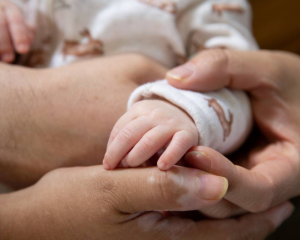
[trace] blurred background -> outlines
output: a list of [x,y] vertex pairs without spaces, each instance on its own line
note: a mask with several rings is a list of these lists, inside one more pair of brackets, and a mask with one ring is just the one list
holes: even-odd
[[[259,44],[262,49],[283,50],[300,54],[300,0],[249,0],[252,5],[253,11],[253,28],[254,34]],[[300,240],[300,197],[292,200],[292,201],[296,207],[296,210],[292,217],[279,228],[273,235],[268,238],[268,240]]]
[[266,49],[273,49],[289,51],[295,53],[300,54],[300,0],[249,0],[252,5],[253,11],[253,26],[254,34],[261,48]]

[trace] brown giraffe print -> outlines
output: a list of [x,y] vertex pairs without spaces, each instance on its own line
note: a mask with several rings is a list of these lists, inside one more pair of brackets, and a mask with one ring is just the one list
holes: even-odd
[[85,30],[81,32],[81,36],[88,39],[88,43],[80,43],[79,41],[65,40],[63,51],[64,56],[69,55],[78,56],[97,55],[102,55],[103,53],[103,45],[102,41],[95,39],[93,39],[89,31],[90,30],[85,29]]
[[224,135],[223,140],[225,143],[227,136],[228,138],[231,132],[231,129],[233,121],[233,115],[229,110],[229,121],[227,120],[223,109],[219,103],[218,104],[217,100],[212,98],[213,99],[206,99],[208,102],[208,106],[213,108],[213,109],[216,113],[223,129]]
[[31,67],[35,67],[40,66],[44,64],[46,59],[46,52],[42,49],[35,49],[29,52],[28,59],[26,63],[26,66]]
[[221,3],[217,4],[213,4],[212,7],[213,12],[219,13],[218,14],[220,17],[224,11],[233,12],[241,14],[243,14],[245,10],[240,6],[239,5],[235,5],[226,3]]
[[175,15],[177,12],[177,7],[176,3],[171,0],[137,0],[144,3],[158,8],[162,10],[170,13]]
[[41,40],[42,45],[43,43],[43,48],[39,48],[31,50],[29,54],[25,65],[29,67],[36,67],[45,64],[47,55],[47,50],[49,46],[52,42],[52,38],[51,36],[47,36]]

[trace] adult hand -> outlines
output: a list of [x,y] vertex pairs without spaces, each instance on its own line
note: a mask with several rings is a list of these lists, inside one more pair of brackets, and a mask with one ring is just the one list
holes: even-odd
[[[224,176],[228,179],[230,187],[224,200],[216,207],[207,209],[203,212],[216,217],[226,217],[240,213],[245,209],[251,212],[261,212],[300,194],[300,154],[299,150],[300,136],[300,99],[299,95],[300,89],[300,58],[289,53],[260,51],[254,52],[243,52],[224,50],[209,50],[201,53],[186,65],[173,70],[168,75],[169,83],[176,87],[198,91],[210,91],[225,87],[248,91],[251,100],[255,122],[263,134],[257,137],[251,144],[251,150],[243,157],[239,156],[245,168],[234,164],[222,155],[206,147],[196,147],[186,156],[186,160],[193,166],[216,175]],[[262,143],[263,138],[268,139]]]
[[[206,220],[197,222],[176,217],[164,217],[159,211],[169,210],[178,211],[199,209],[216,203],[218,200],[206,200],[216,198],[223,191],[222,186],[223,178],[201,173],[200,170],[176,167],[166,173],[155,168],[121,169],[113,171],[106,171],[100,166],[90,167],[67,168],[52,171],[43,177],[36,185],[18,192],[0,196],[0,225],[1,239],[5,240],[40,239],[108,239],[112,240],[121,239],[162,239],[237,239],[263,239],[282,223],[293,211],[293,207],[289,202],[264,213],[247,215],[237,219],[219,220]],[[221,183],[218,191],[213,191],[207,186],[207,182],[217,181]]]
[[41,70],[32,69],[0,64],[0,110],[1,114],[0,123],[0,181],[19,188],[33,184],[46,173],[56,168],[72,166],[84,166],[100,164],[103,158],[109,136],[114,124],[126,112],[126,104],[130,94],[141,83],[160,79],[165,75],[166,69],[152,60],[137,54],[129,54],[118,56],[81,61],[61,68]]

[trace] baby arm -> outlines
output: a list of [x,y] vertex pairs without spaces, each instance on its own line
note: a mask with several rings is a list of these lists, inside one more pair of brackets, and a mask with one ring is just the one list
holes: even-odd
[[197,54],[198,52],[206,49],[223,48],[241,50],[257,50],[258,46],[252,34],[251,27],[252,14],[251,7],[247,0],[207,0],[205,1],[200,1],[195,7],[191,7],[186,11],[184,15],[180,20],[178,24],[179,33],[184,41],[187,50],[187,57],[191,58]]
[[108,143],[108,148],[103,162],[105,169],[113,169],[118,166],[121,161],[124,167],[128,166],[133,167],[139,166],[150,158],[162,148],[167,147],[157,163],[160,169],[165,170],[170,168],[179,161],[190,148],[197,145],[198,141],[198,132],[196,126],[187,113],[170,103],[162,100],[150,99],[152,100],[144,100],[136,103],[130,108],[128,112],[121,117],[114,127]]
[[[251,128],[252,119],[250,103],[245,93],[238,91],[232,91],[225,89],[219,91],[204,94],[177,89],[171,86],[165,81],[152,82],[141,86],[134,91],[129,101],[129,110],[117,123],[114,128],[110,137],[106,154],[103,162],[106,169],[113,169],[118,166],[121,161],[127,166],[135,167],[146,161],[162,148],[167,146],[166,150],[161,156],[158,162],[158,167],[164,170],[171,168],[190,148],[196,145],[208,146],[224,154],[232,152],[240,146],[247,136]],[[166,101],[157,100],[157,98],[163,99]]]
[[27,53],[30,49],[31,44],[33,39],[33,32],[30,28],[26,22],[22,11],[16,4],[11,1],[7,0],[0,0],[0,56],[2,61],[8,63],[13,61],[15,57],[15,51],[19,53],[19,54],[23,54]]

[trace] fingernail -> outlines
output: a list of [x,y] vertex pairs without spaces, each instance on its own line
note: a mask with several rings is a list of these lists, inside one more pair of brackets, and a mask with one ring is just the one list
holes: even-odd
[[167,77],[171,78],[178,81],[181,81],[192,76],[196,69],[196,67],[194,63],[189,62],[172,70],[167,73]]
[[126,168],[130,167],[129,166],[126,160],[124,160],[121,162],[123,167]]
[[9,54],[5,54],[1,56],[2,61],[6,62],[10,62],[14,60],[14,55],[10,53]]
[[158,162],[158,164],[157,164],[159,168],[160,169],[164,171],[168,170],[168,167],[166,163],[164,162]]
[[26,53],[29,49],[28,45],[26,44],[19,44],[18,47],[18,52],[21,53]]
[[210,156],[205,153],[206,152],[196,151],[191,151],[185,155],[184,160],[187,162],[201,161],[201,165],[203,166],[203,170],[209,170],[211,166],[211,160]]
[[103,165],[106,170],[110,170],[111,168],[109,164],[108,164],[106,160],[104,160],[103,163]]
[[200,196],[202,199],[207,200],[217,200],[222,199],[225,195],[227,191],[228,187],[228,183],[227,179],[222,177],[213,175],[204,172],[200,172],[202,173],[198,174],[196,182]]
[[276,228],[278,227],[286,220],[291,216],[295,209],[295,207],[289,202],[287,203],[285,203],[280,209],[276,211],[272,219],[274,224]]

